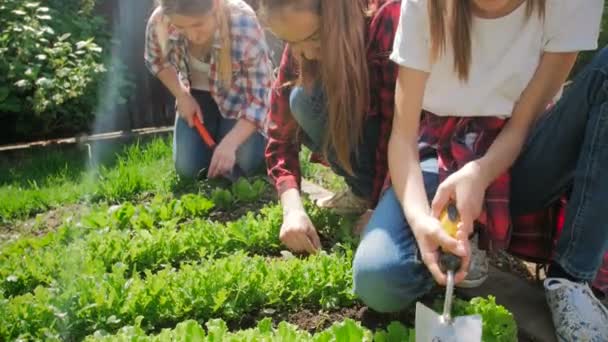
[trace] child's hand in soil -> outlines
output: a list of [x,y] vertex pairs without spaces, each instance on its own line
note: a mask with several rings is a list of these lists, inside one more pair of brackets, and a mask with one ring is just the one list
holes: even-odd
[[318,252],[321,248],[320,239],[317,232],[310,219],[304,210],[289,210],[285,213],[283,223],[280,232],[280,240],[291,250],[295,252],[305,252],[313,254]]
[[236,153],[237,147],[232,143],[226,139],[223,139],[220,143],[215,149],[210,163],[208,174],[207,176],[210,178],[220,177],[231,173],[236,163]]

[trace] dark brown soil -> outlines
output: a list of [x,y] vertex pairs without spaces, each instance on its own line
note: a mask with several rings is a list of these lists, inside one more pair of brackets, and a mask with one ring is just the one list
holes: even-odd
[[[312,334],[322,331],[328,328],[333,324],[337,322],[341,322],[347,319],[352,319],[361,323],[361,325],[373,331],[380,329],[385,329],[391,322],[398,321],[408,327],[414,327],[415,317],[413,308],[400,313],[389,314],[379,313],[366,307],[358,303],[350,307],[345,307],[330,311],[320,310],[313,310],[305,308],[290,312],[284,312],[273,310],[265,310],[245,316],[240,319],[227,323],[231,331],[252,328],[256,326],[257,322],[265,318],[270,317],[275,324],[285,321],[295,325],[301,329],[307,331]],[[420,300],[426,305],[431,306],[434,300],[443,293],[443,289],[437,288]]]
[[244,216],[250,212],[254,213],[258,213],[263,207],[276,200],[276,196],[265,195],[256,201],[251,203],[236,203],[233,207],[228,210],[224,210],[214,209],[212,213],[210,213],[209,218],[216,221],[221,222],[228,222],[236,220]]
[[266,310],[245,316],[238,320],[229,323],[229,327],[232,331],[256,327],[257,322],[265,318],[270,317],[275,324],[284,321],[288,322],[297,326],[301,329],[313,333],[321,331],[326,329],[336,322],[340,322],[349,318],[356,320],[361,320],[360,317],[361,306],[357,305],[352,307],[342,308],[332,311],[316,311],[308,309],[303,309],[293,312],[281,312],[273,310]]

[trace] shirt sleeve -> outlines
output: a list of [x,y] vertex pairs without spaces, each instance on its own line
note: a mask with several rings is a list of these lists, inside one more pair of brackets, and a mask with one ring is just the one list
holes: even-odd
[[243,118],[255,123],[259,131],[265,134],[266,123],[269,106],[269,94],[272,83],[272,67],[263,31],[256,19],[253,24],[253,32],[249,37],[249,47],[244,50],[246,55],[243,62],[243,67],[242,71],[244,75],[245,85],[245,91],[247,99],[247,104],[245,109],[240,113],[239,118]]
[[598,46],[598,40],[600,29],[600,25],[604,7],[604,0],[561,0],[547,3],[547,11],[545,21],[545,40],[544,51],[549,52],[572,52],[590,50],[595,50]]
[[429,25],[427,0],[403,0],[401,6],[401,14],[393,46],[393,51],[390,57],[397,64],[414,69],[429,72],[431,68],[430,51],[430,29]]
[[160,8],[157,8],[150,17],[146,29],[144,52],[145,65],[152,74],[156,75],[161,71],[171,66],[170,62],[166,58],[166,54],[162,46],[167,44],[161,41],[163,39],[168,39],[168,34],[161,38],[162,32],[168,32],[166,25],[163,21],[162,14]]
[[272,181],[280,195],[287,190],[300,187],[301,175],[299,158],[300,146],[300,140],[298,136],[298,125],[291,113],[289,105],[289,99],[292,87],[286,84],[295,80],[297,67],[291,55],[289,46],[286,46],[282,58],[278,76],[274,83],[270,98],[270,107],[267,130],[268,140],[265,152],[268,176]]

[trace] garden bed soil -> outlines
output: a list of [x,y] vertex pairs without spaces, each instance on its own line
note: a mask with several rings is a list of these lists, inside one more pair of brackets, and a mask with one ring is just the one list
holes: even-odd
[[0,245],[6,241],[26,235],[30,235],[40,237],[45,235],[50,232],[54,231],[64,223],[67,217],[71,217],[72,220],[79,220],[88,210],[89,206],[85,204],[73,204],[53,209],[22,221],[0,223]]

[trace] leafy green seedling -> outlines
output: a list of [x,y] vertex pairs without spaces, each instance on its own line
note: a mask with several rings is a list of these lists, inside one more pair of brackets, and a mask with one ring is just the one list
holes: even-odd
[[214,202],[215,206],[221,210],[226,210],[230,209],[233,205],[234,200],[232,194],[228,190],[217,188],[212,192],[211,197],[212,201]]

